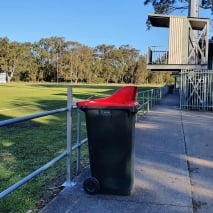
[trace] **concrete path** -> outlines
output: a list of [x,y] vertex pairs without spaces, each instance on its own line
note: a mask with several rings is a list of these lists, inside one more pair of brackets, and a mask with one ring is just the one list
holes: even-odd
[[89,177],[89,168],[84,170],[80,176],[74,180],[78,183],[72,188],[66,188],[49,204],[40,213],[141,213],[208,213],[213,212],[213,133],[212,129],[213,125],[213,114],[210,112],[204,112],[180,111],[178,108],[178,97],[174,95],[169,95],[162,100],[160,104],[156,106],[136,123],[135,140],[135,183],[131,196],[97,195],[89,195],[84,192],[82,188],[82,184],[86,177]]

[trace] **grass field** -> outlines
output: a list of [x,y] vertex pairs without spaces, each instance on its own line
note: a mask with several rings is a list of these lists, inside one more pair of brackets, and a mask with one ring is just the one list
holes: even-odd
[[[37,119],[0,128],[0,192],[40,167],[64,151],[66,147],[66,113],[61,113]],[[0,84],[0,120],[3,120],[58,108],[66,107],[67,93],[67,87],[72,87],[73,91],[73,99],[78,100],[110,95],[118,88],[123,85],[85,85],[51,84],[34,84],[13,83],[9,84]],[[66,162],[63,160],[47,171],[12,193],[0,201],[0,212],[5,213],[9,212],[20,213],[29,211],[36,212],[58,193],[60,189],[56,188],[65,182],[65,168]],[[82,162],[88,162],[87,145],[84,145],[82,152]],[[153,86],[141,87],[137,89],[142,90],[153,88]],[[83,123],[84,129],[82,138],[86,137],[85,123]],[[74,112],[73,119],[75,120],[76,116]]]

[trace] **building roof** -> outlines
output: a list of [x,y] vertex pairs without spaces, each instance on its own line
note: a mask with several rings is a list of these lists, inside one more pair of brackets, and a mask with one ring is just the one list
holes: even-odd
[[182,16],[173,16],[169,15],[155,14],[149,14],[148,16],[148,20],[149,20],[152,26],[157,27],[164,27],[169,28],[170,19],[171,17],[182,18],[188,19],[190,23],[192,28],[195,30],[202,30],[206,23],[207,22],[209,22],[209,19],[207,18],[198,18]]
[[169,22],[170,16],[166,15],[158,14],[149,14],[148,16],[148,20],[149,20],[152,26],[157,27],[167,27],[168,29],[169,25]]

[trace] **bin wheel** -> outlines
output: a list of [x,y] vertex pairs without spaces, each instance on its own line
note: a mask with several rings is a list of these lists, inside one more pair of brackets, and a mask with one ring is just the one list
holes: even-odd
[[93,195],[98,193],[100,189],[100,185],[99,181],[95,178],[94,177],[90,177],[86,179],[83,184],[83,187],[86,193]]

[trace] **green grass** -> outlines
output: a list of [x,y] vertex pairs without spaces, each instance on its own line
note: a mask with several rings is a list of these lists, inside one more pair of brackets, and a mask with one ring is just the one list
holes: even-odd
[[[61,113],[4,127],[0,127],[0,192],[40,167],[64,151],[66,147],[66,113]],[[118,88],[123,85],[79,85],[57,84],[34,84],[13,83],[9,84],[0,84],[0,95],[1,99],[0,110],[0,120],[3,120],[58,108],[66,107],[67,93],[67,87],[72,87],[73,91],[73,98],[76,100],[87,99],[91,97],[101,97],[112,94]],[[4,213],[11,212],[20,213],[29,211],[36,212],[60,190],[50,190],[50,188],[61,186],[65,180],[66,164],[66,160],[64,159],[28,183],[6,197],[0,200],[0,212]],[[88,162],[87,145],[84,145],[82,149],[82,162]],[[73,113],[74,128],[76,131],[76,113]],[[86,138],[85,121],[83,124],[83,138]],[[138,87],[139,91],[152,88],[152,86],[146,87]],[[72,140],[76,140],[75,133]]]

